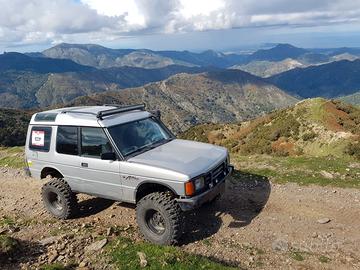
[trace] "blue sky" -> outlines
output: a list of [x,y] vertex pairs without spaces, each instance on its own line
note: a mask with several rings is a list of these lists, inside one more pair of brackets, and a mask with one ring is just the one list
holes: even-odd
[[360,0],[264,0],[260,1],[246,0],[99,0],[0,0],[0,51],[39,51],[62,42],[75,43],[96,43],[115,48],[148,48],[156,50],[196,50],[213,49],[223,51],[233,51],[255,47],[265,43],[289,43],[302,47],[340,47],[345,46],[360,47]]

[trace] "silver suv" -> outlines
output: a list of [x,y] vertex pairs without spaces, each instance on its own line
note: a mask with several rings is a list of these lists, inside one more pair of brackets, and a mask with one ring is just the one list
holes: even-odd
[[169,245],[177,243],[183,231],[183,212],[196,208],[207,202],[213,201],[224,192],[226,178],[231,174],[233,168],[230,164],[227,149],[208,144],[177,139],[164,125],[160,120],[160,113],[147,112],[144,105],[123,106],[111,105],[62,108],[33,114],[28,130],[25,150],[26,154],[27,171],[31,176],[41,179],[52,178],[42,187],[42,199],[48,211],[57,218],[64,219],[76,216],[77,201],[76,194],[83,193],[113,200],[137,204],[136,213],[138,225],[145,238],[153,243]]

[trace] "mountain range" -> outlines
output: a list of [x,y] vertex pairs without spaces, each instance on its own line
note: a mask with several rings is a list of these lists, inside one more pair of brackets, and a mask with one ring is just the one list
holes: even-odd
[[[112,49],[93,44],[69,44],[63,43],[44,51],[40,55],[45,57],[61,59],[68,59],[80,64],[100,68],[104,68],[124,66],[129,66],[147,68],[159,68],[171,65],[200,66],[213,66],[223,68],[228,67],[243,61],[246,57],[242,55],[232,54],[225,54],[209,50],[201,53],[195,53],[187,51],[154,51],[146,49]],[[39,56],[39,54],[29,54],[32,55]]]
[[158,51],[131,49],[110,49],[98,45],[60,44],[45,51],[24,54],[16,53],[5,53],[0,56],[0,108],[9,108],[41,110],[44,108],[57,106],[114,103],[124,104],[144,102],[151,109],[161,109],[164,113],[164,120],[177,132],[181,132],[193,125],[210,122],[219,123],[227,123],[247,120],[280,108],[287,107],[303,98],[315,97],[338,98],[344,97],[347,102],[357,103],[360,86],[360,49],[354,48],[326,49],[301,49],[288,44],[280,44],[266,50],[261,50],[248,54],[222,53],[209,50],[198,53],[186,51]]
[[[177,73],[187,73],[191,74],[219,70],[226,68],[243,70],[262,77],[267,77],[267,83],[275,85],[279,88],[299,98],[304,98],[320,96],[329,98],[352,94],[360,90],[359,74],[360,70],[360,60],[356,59],[358,52],[356,48],[345,48],[323,51],[298,48],[288,44],[281,44],[266,50],[259,50],[251,54],[245,54],[221,53],[213,51],[207,51],[200,53],[184,51],[160,51],[125,49],[110,49],[98,45],[60,44],[43,52],[23,54],[17,53],[7,53],[0,55],[0,106],[14,108],[29,108],[50,106],[60,103],[67,103],[78,97],[101,92],[142,86],[148,83],[164,80]],[[343,60],[337,61],[333,58],[340,59],[348,58],[354,61]]]
[[0,107],[5,108],[25,108],[44,107],[61,103],[69,102],[76,97],[93,93],[124,88],[141,86],[150,82],[159,81],[178,73],[199,73],[211,70],[215,70],[215,68],[179,66],[174,65],[156,69],[147,69],[132,67],[116,67],[104,69],[98,69],[93,67],[81,65],[66,59],[56,59],[40,57],[32,57],[18,53],[5,53],[0,56]]
[[118,91],[111,91],[80,97],[65,105],[68,106],[95,105],[108,104],[130,104],[145,103],[150,110],[158,109],[162,112],[164,121],[175,133],[184,131],[193,125],[210,122],[219,123],[226,123],[246,120],[269,112],[275,109],[286,107],[294,104],[297,100],[274,86],[259,78],[242,71],[236,70],[225,70],[223,71],[214,71],[198,74],[178,74],[160,82],[151,83],[141,87],[135,88],[125,89]]
[[335,61],[343,59],[343,57],[354,59],[360,57],[359,49],[355,48],[344,48],[319,51],[319,50],[299,48],[289,44],[279,44],[269,49],[261,49],[249,54],[245,54],[225,53],[209,50],[197,53],[188,51],[156,51],[145,49],[113,49],[94,44],[74,44],[62,43],[42,52],[30,53],[27,55],[35,57],[44,57],[71,60],[79,64],[99,68],[104,68],[124,66],[129,66],[145,68],[158,68],[170,65],[201,66],[212,66],[220,68],[228,68],[237,65],[247,64],[256,61],[266,61],[274,63],[280,62],[286,59],[296,60],[306,66]]

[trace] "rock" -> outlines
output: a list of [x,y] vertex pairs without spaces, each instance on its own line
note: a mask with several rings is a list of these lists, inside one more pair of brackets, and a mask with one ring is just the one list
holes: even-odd
[[20,231],[20,228],[16,226],[10,225],[9,227],[8,225],[7,231],[10,233],[14,233]]
[[145,253],[141,252],[137,252],[138,257],[139,255],[140,263],[140,267],[144,268],[145,267],[146,267],[148,262],[147,262]]
[[276,239],[272,244],[272,249],[276,251],[284,252],[288,251],[289,247],[288,242],[286,240],[282,239]]
[[353,258],[349,256],[348,256],[344,259],[348,262],[351,262],[355,259]]
[[79,263],[78,267],[81,268],[85,267],[87,264],[88,263],[83,261]]
[[322,218],[316,221],[319,223],[322,224],[330,223],[328,222],[332,221],[328,218]]
[[111,227],[109,227],[106,232],[106,235],[109,236],[111,235],[113,231]]
[[351,163],[349,166],[349,168],[356,168],[360,169],[360,163]]
[[59,255],[57,259],[59,260],[57,261],[61,261],[66,257],[62,255],[61,255],[60,256]]
[[87,252],[93,251],[97,251],[103,248],[107,243],[107,239],[105,239],[107,238],[103,239],[99,241],[95,242],[90,245],[86,247],[85,246],[85,251],[89,251]]
[[58,236],[50,236],[52,237],[45,238],[39,241],[40,244],[44,246],[47,245],[51,244],[59,240],[61,238]]
[[48,263],[51,263],[55,261],[58,256],[58,255],[57,251],[53,251],[50,255],[49,253],[48,259]]
[[326,171],[322,170],[321,172],[320,170],[320,174],[325,178],[329,179],[333,179],[334,178],[333,174],[330,173]]

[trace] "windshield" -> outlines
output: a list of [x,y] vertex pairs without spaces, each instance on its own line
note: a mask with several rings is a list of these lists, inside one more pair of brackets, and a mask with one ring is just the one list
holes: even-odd
[[120,150],[124,157],[143,152],[154,148],[172,139],[170,134],[156,121],[152,118],[147,118],[123,124],[122,124],[108,128],[110,134],[118,148]]

